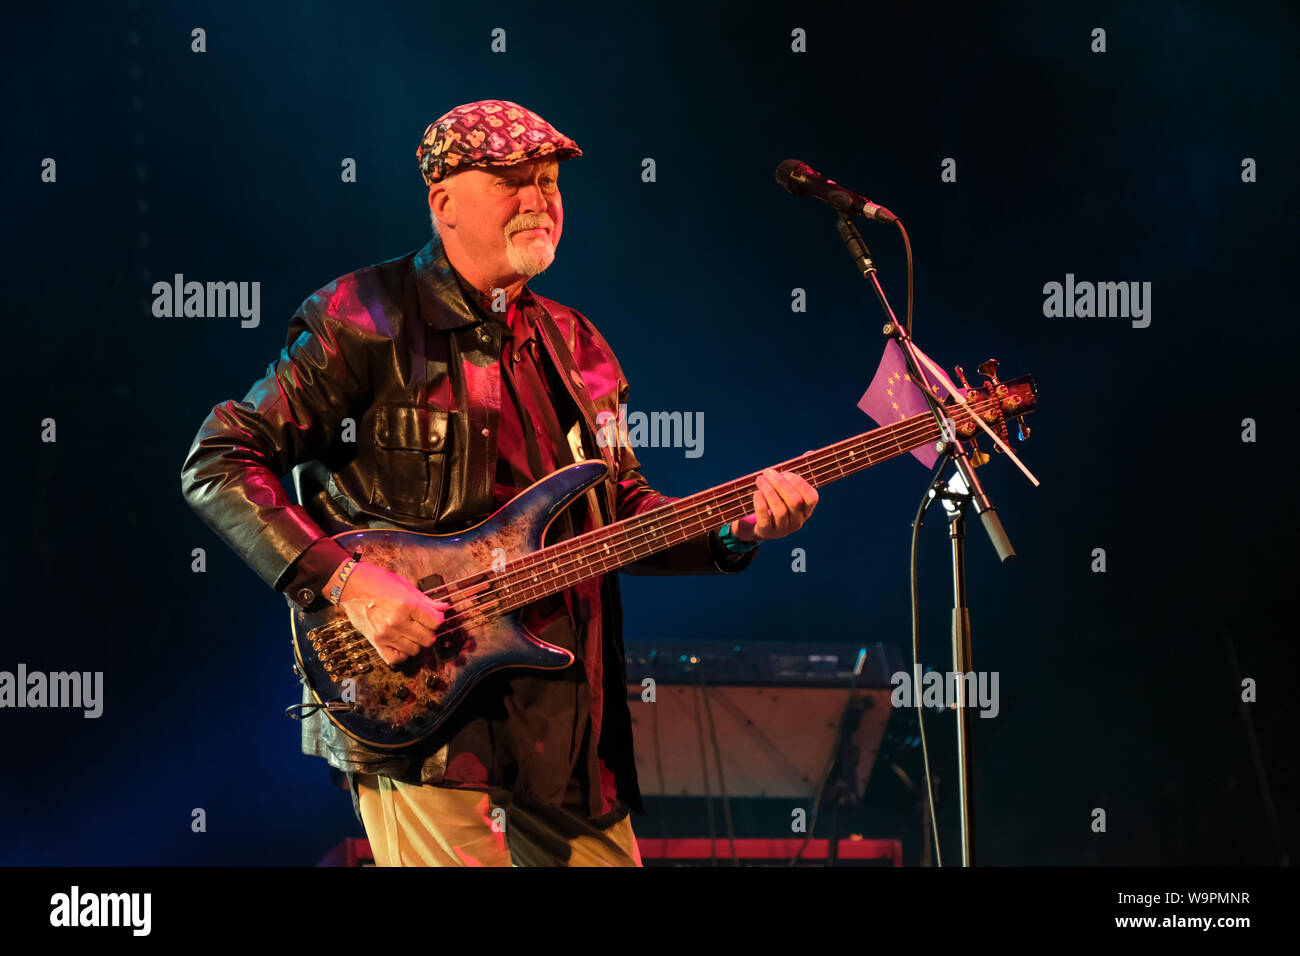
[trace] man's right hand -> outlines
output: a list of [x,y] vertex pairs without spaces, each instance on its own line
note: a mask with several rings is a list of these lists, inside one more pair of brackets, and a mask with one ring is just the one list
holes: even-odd
[[435,643],[435,630],[442,622],[451,605],[446,601],[434,601],[418,589],[412,582],[377,565],[359,561],[348,578],[340,595],[339,605],[355,628],[365,636],[389,665],[399,664]]

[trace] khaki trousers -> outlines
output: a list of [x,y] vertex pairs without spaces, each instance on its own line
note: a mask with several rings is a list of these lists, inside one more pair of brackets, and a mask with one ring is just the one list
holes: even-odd
[[384,776],[357,774],[355,779],[361,816],[377,866],[642,866],[642,862],[629,817],[602,831],[580,814],[559,808],[520,802],[510,791],[496,790],[488,792],[409,784]]

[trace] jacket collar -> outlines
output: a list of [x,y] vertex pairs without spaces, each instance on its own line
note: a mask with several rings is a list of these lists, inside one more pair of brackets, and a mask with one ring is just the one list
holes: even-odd
[[[440,238],[435,234],[425,246],[415,254],[414,265],[422,314],[430,325],[441,330],[448,330],[481,324],[489,320],[468,299],[457,273],[450,263]],[[520,305],[524,304],[532,293],[525,284],[520,297]]]

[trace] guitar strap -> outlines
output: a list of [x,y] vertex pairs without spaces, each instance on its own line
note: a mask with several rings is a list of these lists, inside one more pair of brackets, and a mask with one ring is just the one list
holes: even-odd
[[[591,457],[585,446],[582,426],[584,419],[592,436],[599,436],[596,424],[596,410],[581,372],[548,309],[539,302],[542,314],[538,324],[542,338],[566,388],[580,412],[580,419],[576,421],[567,439],[575,462]],[[590,514],[602,516],[602,521],[606,526],[614,523],[617,510],[617,484],[618,468],[615,448],[601,445],[597,438],[595,444],[608,469],[608,479],[600,484],[605,493],[599,496],[594,488],[587,490],[586,497]],[[608,599],[605,605],[614,634],[622,635],[622,613],[617,573],[604,576],[607,583],[602,585],[602,594]],[[620,664],[625,661],[626,655],[622,640],[617,638],[613,646]]]
[[[592,435],[600,434],[596,423],[596,411],[581,373],[555,321],[546,308],[539,303],[541,314],[538,324],[543,340],[564,384]],[[618,468],[614,448],[601,446],[597,440],[598,452],[608,467],[610,478],[603,483],[606,508],[597,508],[595,513],[603,515],[605,523],[612,523],[615,505],[614,497]],[[580,420],[568,436],[570,450],[575,462],[593,457],[583,437]],[[589,502],[596,503],[594,490],[588,490]]]

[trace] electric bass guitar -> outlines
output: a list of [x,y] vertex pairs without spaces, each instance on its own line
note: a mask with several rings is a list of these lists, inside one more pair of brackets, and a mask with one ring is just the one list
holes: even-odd
[[[389,665],[336,605],[317,612],[290,611],[296,669],[317,703],[294,706],[320,710],[343,732],[374,749],[395,750],[411,746],[435,732],[482,677],[504,668],[560,669],[574,663],[573,653],[534,637],[518,620],[523,606],[702,535],[751,513],[757,472],[543,548],[547,527],[577,498],[608,476],[604,461],[585,460],[568,465],[538,481],[475,526],[448,535],[385,529],[362,529],[332,536],[343,548],[410,580],[433,599],[451,602],[433,646],[396,665]],[[772,466],[775,470],[795,472],[816,488],[941,439],[941,427],[927,411]],[[1037,391],[1030,376],[969,389],[965,409],[949,397],[950,434],[963,442],[981,431],[970,415],[977,414],[1008,442],[1006,418],[1020,418],[1035,408]]]

